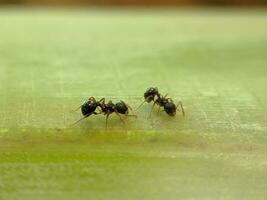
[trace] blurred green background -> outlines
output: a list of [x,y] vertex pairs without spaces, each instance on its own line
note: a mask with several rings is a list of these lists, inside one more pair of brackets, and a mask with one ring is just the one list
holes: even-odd
[[181,6],[187,5],[194,6],[213,5],[222,6],[229,5],[234,6],[232,5],[238,6],[265,5],[266,7],[266,1],[264,0],[74,0],[76,1],[68,0],[0,0],[0,3],[5,4],[31,5],[86,5],[100,5],[104,6],[109,5],[116,5],[116,6],[120,5],[137,6],[135,5],[141,6],[139,5],[162,6]]
[[[48,1],[44,2],[47,6],[42,7],[40,2],[34,1],[39,7],[27,7],[26,1],[12,1],[25,6],[12,5],[10,1],[0,8],[0,194],[1,199],[107,199],[266,199],[267,169],[267,109],[265,103],[267,99],[266,77],[267,71],[267,12],[261,1],[234,1],[219,1],[224,5],[259,5],[253,8],[223,7],[197,7],[204,4],[214,5],[214,2],[202,1],[178,1],[185,5],[195,5],[195,7],[178,7],[178,2],[173,1],[177,6],[169,7],[68,7],[55,8]],[[172,118],[163,113],[152,112],[152,118],[147,118],[151,105],[145,104],[137,113],[138,119],[125,119],[126,125],[122,124],[116,115],[110,117],[108,130],[105,130],[105,116],[92,116],[73,127],[69,125],[81,117],[80,112],[71,112],[88,97],[94,96],[98,99],[105,97],[114,101],[125,100],[135,109],[142,101],[142,95],[146,88],[156,85],[163,94],[168,94],[176,101],[182,100],[187,115],[183,119],[180,112]],[[149,3],[138,1],[131,1],[136,5]],[[100,1],[106,5],[114,1]],[[128,2],[118,1],[114,2],[121,5]],[[67,1],[56,5],[66,5]],[[152,2],[158,5],[164,2]]]

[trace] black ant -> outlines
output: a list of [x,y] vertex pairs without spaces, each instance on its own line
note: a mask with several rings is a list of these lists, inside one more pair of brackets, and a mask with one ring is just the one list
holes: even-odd
[[112,101],[109,101],[106,105],[105,100],[104,98],[99,101],[99,106],[101,109],[100,113],[104,113],[102,114],[106,115],[106,127],[107,129],[108,118],[110,114],[115,113],[119,116],[120,120],[125,124],[125,123],[121,117],[120,114],[122,114],[126,116],[130,116],[137,117],[136,115],[131,115],[129,114],[129,110],[131,110],[133,112],[131,107],[124,102],[125,101],[121,101],[119,102],[114,104]]
[[[176,109],[177,111],[179,106],[180,106],[182,111],[183,116],[185,116],[185,113],[181,101],[179,101],[177,105],[174,104],[172,99],[170,98],[166,98],[167,96],[166,94],[163,98],[162,95],[158,92],[158,88],[154,87],[151,87],[147,89],[144,94],[144,102],[136,109],[139,109],[145,102],[149,103],[153,101],[154,102],[150,112],[150,116],[155,105],[158,105],[159,107],[158,112],[162,106],[163,107],[165,112],[170,116],[175,116],[176,114]],[[156,100],[155,98],[156,96]]]
[[[92,114],[96,115],[98,114],[102,114],[106,115],[106,128],[107,126],[107,122],[109,115],[115,112],[120,118],[120,119],[124,124],[124,122],[121,117],[120,114],[122,114],[126,116],[131,116],[138,117],[135,115],[131,115],[127,113],[129,113],[129,109],[132,110],[130,106],[125,103],[126,102],[121,101],[115,104],[111,101],[109,101],[106,105],[105,100],[105,98],[103,98],[98,101],[96,101],[94,97],[90,97],[88,101],[84,102],[77,110],[80,109],[84,117],[75,122],[73,125],[77,124],[77,123],[86,118],[92,115]],[[97,114],[96,109],[99,108],[100,108],[100,110]]]

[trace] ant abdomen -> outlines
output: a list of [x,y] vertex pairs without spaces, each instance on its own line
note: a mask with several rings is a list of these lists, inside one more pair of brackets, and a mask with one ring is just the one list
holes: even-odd
[[164,110],[167,114],[171,116],[175,116],[176,114],[176,112],[177,108],[175,104],[171,102],[168,102],[164,104]]
[[128,114],[129,113],[127,105],[122,101],[121,101],[117,103],[116,103],[114,108],[115,108],[116,111],[121,114]]

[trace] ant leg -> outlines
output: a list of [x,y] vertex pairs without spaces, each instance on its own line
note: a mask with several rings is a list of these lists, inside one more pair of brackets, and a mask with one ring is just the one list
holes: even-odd
[[149,116],[150,119],[151,115],[151,114],[153,110],[156,103],[157,102],[154,102],[151,109]]
[[89,100],[95,100],[95,98],[94,97],[90,97]]
[[123,124],[125,124],[124,120],[123,120],[118,112],[115,112],[120,119]]
[[97,105],[96,109],[101,113],[103,113],[103,108],[105,105],[105,98],[100,99],[98,102],[97,100]]
[[73,126],[75,125],[84,119],[90,116],[92,113],[88,114],[83,117],[75,122],[76,123],[74,123],[70,125]]
[[98,105],[101,109],[105,104],[105,98],[101,98],[98,102],[97,100],[97,107],[98,109]]
[[146,101],[144,100],[135,110],[137,111]]
[[169,95],[167,93],[163,98],[165,98]]
[[99,111],[99,113],[95,112],[93,112],[95,115],[102,114],[102,111]]
[[101,103],[105,103],[105,98],[102,98],[97,102]]
[[179,105],[181,108],[183,117],[185,117],[185,112],[181,101],[179,101],[177,105],[177,109]]
[[172,102],[174,101],[170,98],[168,98],[166,99],[170,102]]
[[160,110],[160,107],[158,107],[158,114]]
[[127,104],[124,102],[123,102],[127,107],[128,108],[133,112],[133,111],[132,107]]
[[[161,98],[159,97],[161,96],[159,92],[156,93],[157,98]],[[158,89],[159,88],[155,87],[156,91],[158,91]]]
[[108,122],[109,112],[106,116],[106,130],[107,128]]
[[128,116],[133,116],[137,117],[138,116],[134,115],[134,111],[133,110],[131,107],[132,106],[130,106],[124,102],[128,109],[129,107],[129,111],[130,109],[131,111],[133,114],[133,115],[127,114],[125,115]]

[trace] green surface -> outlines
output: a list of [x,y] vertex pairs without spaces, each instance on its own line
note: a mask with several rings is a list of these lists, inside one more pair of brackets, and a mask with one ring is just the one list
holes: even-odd
[[[267,171],[267,105],[267,15],[265,9],[251,10],[215,10],[211,9],[195,10],[72,10],[23,10],[7,8],[0,8],[0,193],[0,199],[92,199],[266,199]],[[151,118],[146,119],[152,105],[145,105],[137,112],[139,119],[125,119],[127,125],[123,126],[115,115],[110,118],[109,128],[105,130],[105,116],[93,117],[80,123],[72,129],[68,126],[81,117],[80,112],[69,112],[90,96],[103,97],[116,101],[123,99],[135,108],[141,103],[141,98],[145,88],[156,85],[163,94],[167,94],[177,101],[182,99],[186,112],[184,120],[179,113],[173,119],[162,113],[153,112]]]

